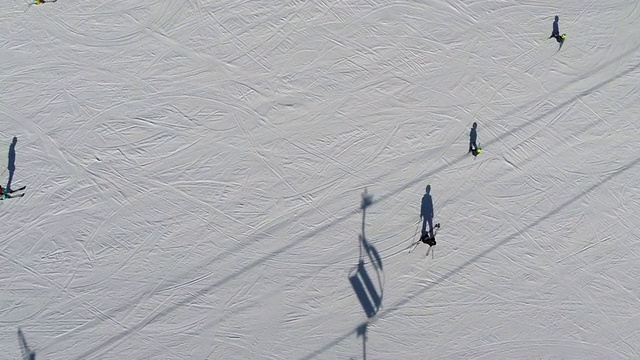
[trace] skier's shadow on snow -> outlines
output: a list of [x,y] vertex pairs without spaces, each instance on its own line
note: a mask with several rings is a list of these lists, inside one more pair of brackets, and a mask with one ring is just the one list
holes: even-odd
[[32,351],[28,345],[25,338],[23,333],[22,333],[21,329],[18,329],[18,338],[20,345],[23,360],[34,360],[36,359],[36,355],[35,351]]
[[[372,318],[377,314],[381,307],[383,297],[382,278],[382,261],[376,248],[367,239],[365,233],[366,208],[372,204],[372,198],[365,189],[362,198],[361,208],[363,213],[361,233],[359,237],[359,248],[360,252],[359,256],[358,263],[349,273],[348,279],[368,319]],[[368,321],[358,327],[357,335],[363,339],[363,359],[366,359],[366,336]],[[377,285],[371,277],[377,278]]]
[[434,235],[433,225],[434,211],[433,202],[431,194],[431,186],[427,184],[426,188],[425,193],[422,197],[421,204],[421,209],[420,216],[422,220],[422,228],[421,235],[427,234],[427,230],[432,238]]
[[13,138],[12,142],[9,148],[8,157],[8,164],[7,168],[9,171],[9,176],[8,181],[6,187],[7,190],[10,190],[12,181],[15,171],[15,161],[16,157],[15,148],[17,141],[17,137],[13,137]]
[[[599,188],[618,175],[636,166],[640,166],[640,157],[620,169],[615,171],[589,188],[549,212],[528,225],[474,256],[462,264],[444,273],[434,282],[407,296],[402,300],[392,305],[383,315],[392,313],[406,304],[417,299],[427,291],[433,289],[434,284],[442,283],[485,256],[495,251],[502,246],[515,239],[541,223],[550,219],[560,211]],[[560,109],[569,107],[585,96],[591,95],[598,90],[620,79],[632,74],[640,69],[640,62],[637,62],[624,71],[600,81],[592,86],[577,93],[553,107],[540,113],[523,123],[486,142],[485,145],[494,144],[518,132],[523,131],[536,124]],[[410,186],[416,184],[437,173],[463,161],[467,157],[461,155],[458,159],[435,167],[423,175],[377,198],[374,203],[378,203],[393,197],[402,192]],[[306,360],[314,358],[350,338],[359,331],[360,325],[300,359]],[[617,56],[604,62],[591,70],[591,74],[596,74],[611,65],[635,53],[640,46],[634,46]],[[502,117],[509,117],[519,113],[539,103],[540,99],[533,98],[526,103],[504,113]],[[576,80],[555,88],[556,92],[567,88],[575,84]]]

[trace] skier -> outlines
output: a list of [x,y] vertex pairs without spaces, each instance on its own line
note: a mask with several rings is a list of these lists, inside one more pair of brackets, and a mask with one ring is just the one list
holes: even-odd
[[477,124],[478,123],[474,122],[471,129],[470,133],[470,137],[469,152],[476,156],[481,152],[481,150],[477,145]]
[[430,235],[429,232],[426,232],[421,236],[420,241],[430,246],[434,246],[436,245],[435,236],[437,232],[435,229],[438,229],[441,225],[438,223],[434,225],[434,231],[433,235]]
[[3,200],[11,198],[22,197],[24,196],[24,193],[19,195],[13,196],[9,194],[11,194],[18,191],[24,190],[26,187],[27,186],[24,186],[21,188],[14,190],[5,190],[0,184],[0,200]]
[[558,21],[559,23],[559,17],[555,16],[553,24],[552,35],[548,38],[554,38],[556,39],[558,43],[562,44],[564,40],[566,37],[565,33],[561,35],[559,32]]

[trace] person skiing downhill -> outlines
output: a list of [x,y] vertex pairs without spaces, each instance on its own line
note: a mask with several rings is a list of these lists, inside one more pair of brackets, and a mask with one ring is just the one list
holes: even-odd
[[558,23],[560,18],[556,15],[554,19],[552,33],[549,38],[554,38],[556,39],[558,43],[562,43],[566,37],[565,33],[561,35],[559,32],[559,27]]
[[58,1],[56,0],[30,0],[28,3],[29,6],[34,5],[39,5],[47,3],[54,3]]
[[434,225],[434,232],[431,236],[429,232],[426,232],[421,236],[420,241],[430,246],[435,246],[436,244],[435,238],[437,231],[436,229],[440,228],[440,224],[438,223]]
[[13,196],[9,194],[19,191],[23,190],[27,187],[23,187],[15,190],[7,190],[0,185],[0,200],[3,200],[11,198],[22,197],[24,196],[24,193],[19,195]]
[[[438,230],[440,227],[440,223],[438,223],[434,225],[433,229],[433,233],[429,232],[430,231],[425,232],[420,236],[419,240],[412,244],[411,249],[410,247],[409,253],[411,253],[421,242],[425,244],[429,245],[429,250],[427,251],[427,255],[433,246],[437,245],[436,244],[435,238]],[[432,255],[433,257],[433,252]]]

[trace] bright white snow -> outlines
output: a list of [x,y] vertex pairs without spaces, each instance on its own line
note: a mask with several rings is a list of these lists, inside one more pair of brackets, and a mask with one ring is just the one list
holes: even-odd
[[[17,0],[4,3],[0,17],[0,157],[4,171],[12,137],[17,136],[13,189],[26,184],[26,196],[0,202],[0,357],[18,360],[32,351],[41,359],[640,359],[640,138],[640,2],[627,0],[587,1],[294,0],[62,1],[29,7]],[[442,223],[433,259],[423,243],[409,254],[418,227],[422,195],[430,184],[436,222]],[[467,155],[470,126],[478,121],[478,140],[486,150],[476,158]],[[568,37],[561,51],[550,36],[554,15]],[[361,209],[365,188],[372,204]],[[366,290],[357,295],[352,283]],[[376,314],[367,319],[366,305]],[[9,170],[0,179],[5,186]]]

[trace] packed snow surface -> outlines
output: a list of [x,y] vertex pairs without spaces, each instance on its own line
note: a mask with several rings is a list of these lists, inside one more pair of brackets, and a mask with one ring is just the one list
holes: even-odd
[[[26,186],[25,196],[0,201],[0,355],[9,359],[218,359],[640,359],[640,31],[640,1],[468,0],[237,0],[93,1],[65,0],[31,6],[16,0],[4,2],[0,16],[0,141],[1,185]],[[422,243],[408,253],[421,234],[423,197],[440,227],[434,249]],[[476,122],[481,155],[468,154],[471,125]],[[550,36],[555,15],[567,38],[562,47]]]

